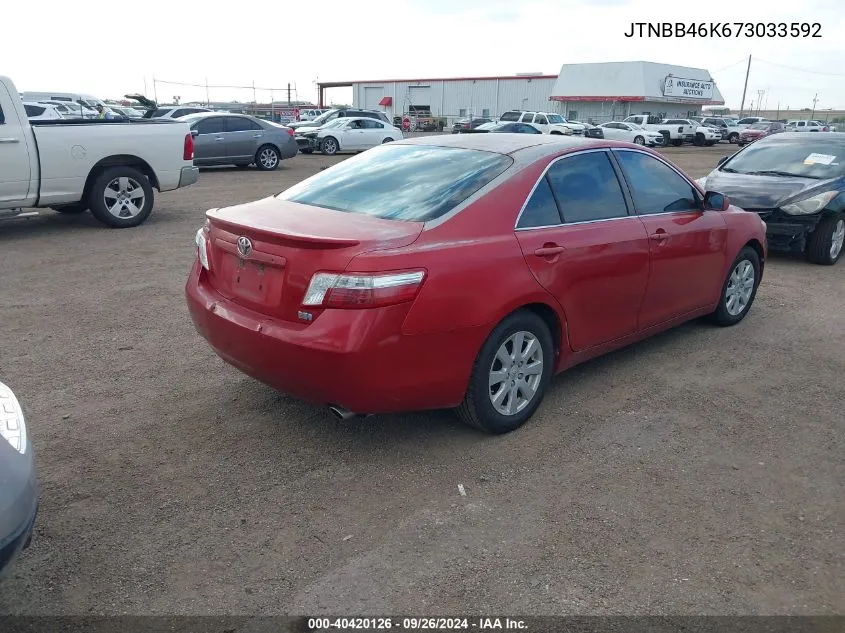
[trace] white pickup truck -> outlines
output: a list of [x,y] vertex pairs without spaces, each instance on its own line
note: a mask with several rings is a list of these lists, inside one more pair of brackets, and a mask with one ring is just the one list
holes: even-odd
[[624,119],[624,122],[637,124],[646,129],[661,133],[664,137],[664,145],[670,145],[681,146],[685,141],[693,142],[694,138],[694,130],[691,125],[675,124],[669,124],[659,117],[655,115],[631,115]]
[[34,207],[48,207],[63,213],[81,213],[89,209],[98,220],[111,227],[122,228],[136,226],[145,221],[153,209],[154,189],[166,191],[194,184],[198,178],[198,170],[193,164],[193,136],[186,122],[150,119],[130,120],[82,120],[29,121],[17,89],[9,78],[0,76],[0,219],[38,215]]

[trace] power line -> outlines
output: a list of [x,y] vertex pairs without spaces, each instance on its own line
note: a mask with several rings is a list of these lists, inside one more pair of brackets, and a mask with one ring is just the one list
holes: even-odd
[[[155,83],[159,83],[171,85],[195,87],[200,88],[207,88],[244,89],[270,91],[286,91],[288,87],[265,87],[250,85],[241,86],[235,85],[198,84],[185,82],[178,82],[163,80],[156,78],[152,79]],[[294,90],[295,88],[295,82],[293,82]]]
[[758,58],[752,58],[759,62],[773,66],[780,67],[791,70],[813,74],[831,76],[838,76],[840,77],[845,76],[845,73],[834,73],[821,71],[817,71],[808,69],[800,68],[782,64],[771,62]]
[[743,58],[739,60],[722,68],[712,71],[711,74],[713,74],[718,73],[733,67],[737,66],[746,62],[748,60],[745,58]]

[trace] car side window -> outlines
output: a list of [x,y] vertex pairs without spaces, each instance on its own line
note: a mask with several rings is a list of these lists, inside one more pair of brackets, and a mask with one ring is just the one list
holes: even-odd
[[261,130],[260,125],[246,118],[240,117],[225,117],[225,126],[227,132],[254,131]]
[[629,184],[637,212],[642,215],[678,211],[696,210],[700,208],[698,199],[691,184],[666,164],[655,158],[642,152],[626,151],[617,151],[616,154]]
[[538,114],[535,118],[535,123],[543,125],[549,124],[547,118],[543,115]]
[[384,125],[380,121],[373,119],[369,120],[363,121],[362,122],[365,128],[372,129],[384,129]]
[[223,117],[216,116],[203,119],[194,125],[199,135],[214,134],[222,133],[224,129]]
[[549,184],[547,176],[544,176],[539,182],[528,201],[519,219],[517,228],[531,228],[560,225],[562,221],[558,207]]
[[0,109],[0,125],[5,124],[5,116],[1,106]]
[[532,126],[524,124],[518,124],[519,126],[516,131],[522,133],[541,134],[541,132],[536,128]]
[[606,152],[601,151],[584,153],[565,158],[553,164],[547,174],[553,191],[558,202],[565,223],[583,222],[624,217],[628,215],[627,205],[615,171]]
[[530,123],[533,121],[534,114],[532,113],[524,113],[521,119],[521,122]]

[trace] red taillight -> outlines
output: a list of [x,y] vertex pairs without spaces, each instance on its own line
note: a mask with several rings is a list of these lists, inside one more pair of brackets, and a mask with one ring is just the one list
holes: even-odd
[[287,133],[291,136],[293,136],[295,135],[295,131],[291,128],[285,128],[287,129]]
[[317,273],[313,276],[303,299],[302,306],[308,306],[345,309],[378,307],[400,303],[414,299],[417,294],[425,276],[425,271],[416,270],[374,274],[370,273],[353,274]]
[[183,154],[183,160],[188,161],[193,161],[194,157],[194,142],[192,134],[188,133],[185,137],[184,143]]

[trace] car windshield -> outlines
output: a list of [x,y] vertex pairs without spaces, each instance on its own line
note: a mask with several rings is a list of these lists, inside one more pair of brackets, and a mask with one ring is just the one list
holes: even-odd
[[301,182],[277,195],[280,199],[347,212],[367,214],[380,218],[408,221],[428,221],[447,213],[507,169],[513,162],[509,156],[495,153],[459,148],[418,145],[403,145],[389,144],[376,147],[344,161]]
[[350,119],[345,117],[341,118],[334,119],[321,127],[325,128],[334,128],[339,127],[347,123]]
[[549,114],[547,117],[550,123],[556,123],[560,124],[565,122],[563,117],[561,115],[555,114]]
[[327,122],[332,115],[338,111],[336,110],[331,110],[327,112],[314,119],[314,122],[322,124],[322,123]]
[[835,178],[845,174],[845,140],[837,138],[819,138],[819,134],[813,134],[811,139],[788,137],[793,135],[776,134],[762,139],[752,144],[729,160],[721,167],[722,171],[744,174],[772,174],[821,179]]

